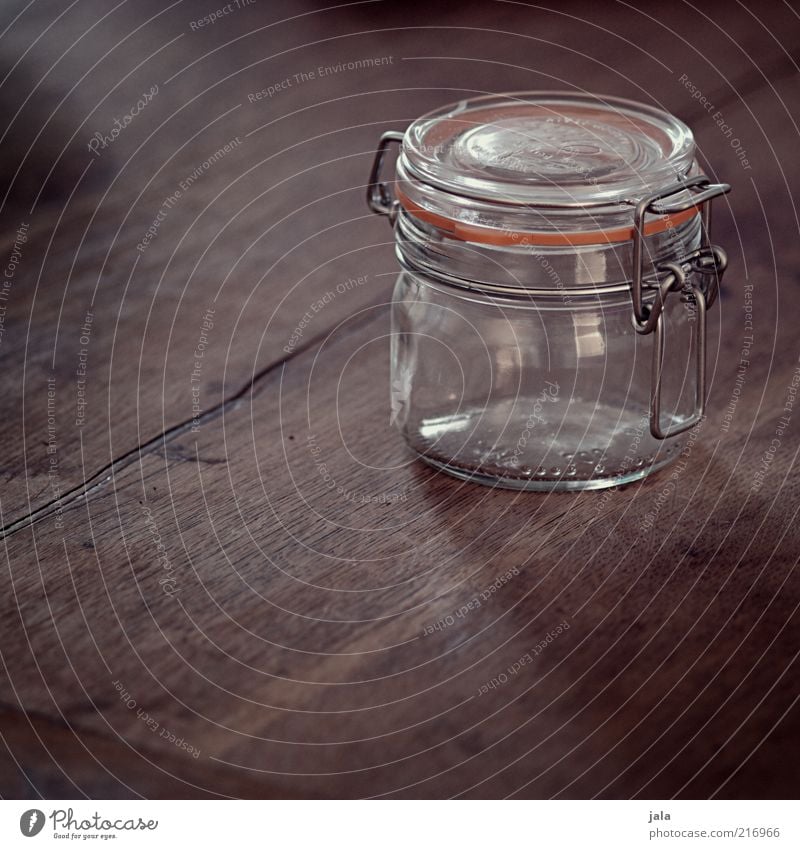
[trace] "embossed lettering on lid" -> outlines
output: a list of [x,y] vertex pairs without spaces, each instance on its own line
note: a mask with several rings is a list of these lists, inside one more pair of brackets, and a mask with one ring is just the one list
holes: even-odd
[[691,131],[683,122],[666,112],[617,98],[534,92],[472,99],[422,117],[411,125],[404,140],[403,163],[409,176],[446,191],[476,199],[502,203],[547,206],[551,204],[588,205],[628,202],[672,183],[689,173],[694,159],[695,147]]

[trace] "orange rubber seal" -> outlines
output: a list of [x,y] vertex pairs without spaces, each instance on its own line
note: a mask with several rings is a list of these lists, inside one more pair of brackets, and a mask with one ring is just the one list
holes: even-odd
[[[413,216],[446,232],[455,239],[468,242],[498,246],[539,245],[544,246],[578,246],[628,242],[633,238],[635,230],[633,226],[607,230],[565,232],[539,232],[504,230],[461,222],[429,211],[410,200],[397,186],[395,190],[396,196],[402,207]],[[698,204],[678,213],[652,218],[644,224],[644,235],[647,236],[663,232],[689,220],[701,211]]]

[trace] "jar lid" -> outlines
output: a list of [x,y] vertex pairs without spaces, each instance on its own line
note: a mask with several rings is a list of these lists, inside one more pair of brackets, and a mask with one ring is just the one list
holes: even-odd
[[[518,231],[543,237],[528,240],[545,244],[587,244],[606,241],[622,241],[631,237],[632,207],[643,197],[679,183],[696,172],[694,139],[691,130],[680,120],[663,111],[619,98],[555,92],[529,92],[474,98],[436,110],[416,120],[406,131],[398,164],[397,198],[408,212],[445,229],[458,238],[501,245],[512,244]],[[658,232],[679,222],[679,216],[650,218],[646,233]],[[698,213],[694,207],[679,214],[683,221]]]

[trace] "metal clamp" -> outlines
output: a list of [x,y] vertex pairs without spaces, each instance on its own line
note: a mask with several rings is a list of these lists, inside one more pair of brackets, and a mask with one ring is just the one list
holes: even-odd
[[[729,184],[713,184],[703,175],[644,198],[637,203],[634,216],[632,288],[633,322],[636,332],[642,335],[655,333],[652,358],[649,427],[653,438],[664,439],[686,432],[702,420],[705,410],[706,312],[716,299],[722,274],[727,266],[727,257],[723,249],[710,244],[711,200],[731,190]],[[694,409],[691,416],[681,424],[665,428],[661,427],[661,393],[665,347],[663,321],[663,307],[669,292],[682,291],[684,301],[694,300],[697,309],[696,370]],[[665,263],[647,287],[657,289],[656,297],[650,305],[644,302],[645,279],[643,258],[645,233],[644,223],[647,213],[663,215],[685,211],[693,207],[701,207],[701,248],[677,262]],[[668,198],[688,191],[689,195],[668,203]],[[701,279],[690,280],[691,274]]]
[[[644,263],[645,218],[647,214],[666,215],[685,211],[693,207],[700,207],[702,218],[702,249],[710,248],[709,237],[711,218],[711,200],[730,191],[730,185],[722,183],[718,184],[711,184],[706,176],[699,176],[650,195],[637,202],[634,214],[632,272],[632,296],[634,317],[636,325],[644,325],[649,317],[643,299]],[[689,191],[689,196],[669,203],[663,201],[673,196]],[[646,331],[637,327],[638,332],[651,332],[652,328]]]
[[651,388],[649,422],[650,434],[657,439],[665,439],[689,430],[702,420],[705,410],[706,390],[705,386],[706,374],[706,325],[707,301],[703,288],[696,286],[684,287],[684,297],[695,302],[697,314],[696,364],[694,411],[689,419],[681,424],[666,428],[661,427],[661,391],[665,349],[663,317],[660,313],[655,321],[651,371]]
[[381,136],[371,170],[367,190],[367,202],[370,209],[377,214],[386,215],[390,217],[390,223],[394,224],[399,206],[399,202],[393,198],[386,183],[381,181],[381,170],[388,147],[392,143],[402,144],[404,133],[395,131],[388,131]]

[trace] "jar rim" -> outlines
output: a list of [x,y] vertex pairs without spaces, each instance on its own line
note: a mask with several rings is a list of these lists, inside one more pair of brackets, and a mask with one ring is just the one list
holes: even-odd
[[524,91],[471,98],[443,106],[414,120],[404,135],[401,160],[409,175],[431,186],[467,198],[528,207],[579,209],[629,202],[673,184],[689,173],[695,158],[695,141],[689,126],[664,110],[619,97],[560,91]]
[[699,213],[700,206],[692,204],[692,193],[682,185],[700,173],[694,160],[695,144],[691,130],[679,119],[662,110],[621,98],[565,92],[530,91],[472,98],[434,110],[414,121],[404,133],[397,168],[396,198],[406,212],[460,240],[501,247],[523,244],[573,246],[626,242],[634,237],[634,209],[642,198],[673,188],[687,207],[671,214],[651,214],[643,224],[643,236],[654,235],[679,225]]

